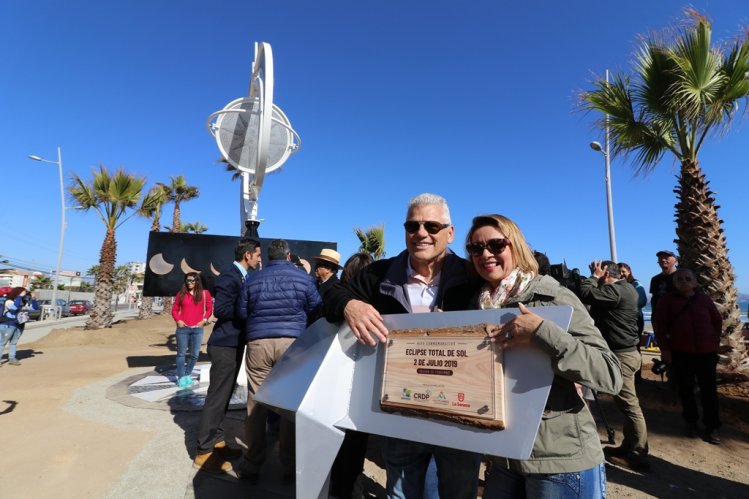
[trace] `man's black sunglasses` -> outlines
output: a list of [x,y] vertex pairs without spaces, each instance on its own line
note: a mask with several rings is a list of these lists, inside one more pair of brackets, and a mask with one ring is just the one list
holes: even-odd
[[438,233],[444,229],[450,227],[451,224],[447,223],[441,223],[434,221],[430,221],[422,222],[410,220],[404,223],[403,225],[406,231],[411,234],[416,233],[419,229],[422,224],[428,233],[433,235]]
[[486,243],[472,243],[466,244],[466,250],[470,255],[478,257],[482,255],[485,249],[488,249],[491,254],[499,254],[503,252],[506,247],[510,244],[510,239],[502,238],[489,239]]

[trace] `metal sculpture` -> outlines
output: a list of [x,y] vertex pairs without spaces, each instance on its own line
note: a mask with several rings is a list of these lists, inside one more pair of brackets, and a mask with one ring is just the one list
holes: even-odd
[[274,81],[273,56],[270,44],[264,42],[256,43],[252,77],[249,89],[249,96],[233,100],[222,109],[210,115],[207,121],[208,130],[216,140],[219,149],[226,162],[238,170],[241,176],[240,206],[241,226],[240,232],[249,236],[258,237],[257,228],[261,222],[258,216],[258,201],[265,175],[280,168],[290,156],[298,151],[301,145],[300,137],[293,129],[288,119],[281,109],[273,103]]

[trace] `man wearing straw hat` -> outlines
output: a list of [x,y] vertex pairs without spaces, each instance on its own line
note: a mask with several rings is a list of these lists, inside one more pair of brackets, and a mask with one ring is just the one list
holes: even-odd
[[318,256],[313,257],[316,264],[314,274],[318,282],[318,291],[320,295],[324,300],[326,292],[334,286],[339,280],[336,273],[341,269],[340,263],[341,255],[336,251],[332,249],[324,248]]

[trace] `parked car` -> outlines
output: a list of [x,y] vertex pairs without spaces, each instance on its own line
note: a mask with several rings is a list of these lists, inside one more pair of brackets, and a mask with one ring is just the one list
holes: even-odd
[[[66,300],[57,298],[57,306],[61,308],[62,313],[61,314],[62,317],[68,317],[72,315],[71,311]],[[35,313],[40,314],[42,309],[46,306],[50,306],[52,303],[51,299],[47,299],[45,300],[38,300],[39,307],[39,311]],[[37,319],[39,318],[37,315]]]
[[93,307],[93,303],[89,301],[85,300],[71,300],[68,304],[71,314],[76,316],[79,315],[84,315],[88,314]]

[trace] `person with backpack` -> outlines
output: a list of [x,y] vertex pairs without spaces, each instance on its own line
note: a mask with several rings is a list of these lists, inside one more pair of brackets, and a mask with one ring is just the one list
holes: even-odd
[[[210,293],[203,288],[199,274],[195,272],[190,272],[185,275],[184,284],[175,297],[172,312],[172,316],[177,326],[176,333],[177,350],[176,367],[177,385],[182,388],[190,387],[193,383],[191,373],[197,362],[200,352],[203,335],[203,327],[208,323],[213,311],[213,305]],[[185,362],[188,346],[189,348],[189,361]]]
[[6,344],[9,344],[8,355],[8,364],[16,366],[22,364],[16,359],[17,344],[25,328],[25,324],[29,319],[29,311],[32,306],[31,299],[27,295],[27,290],[23,287],[15,287],[6,295],[0,318],[0,356],[1,358]]

